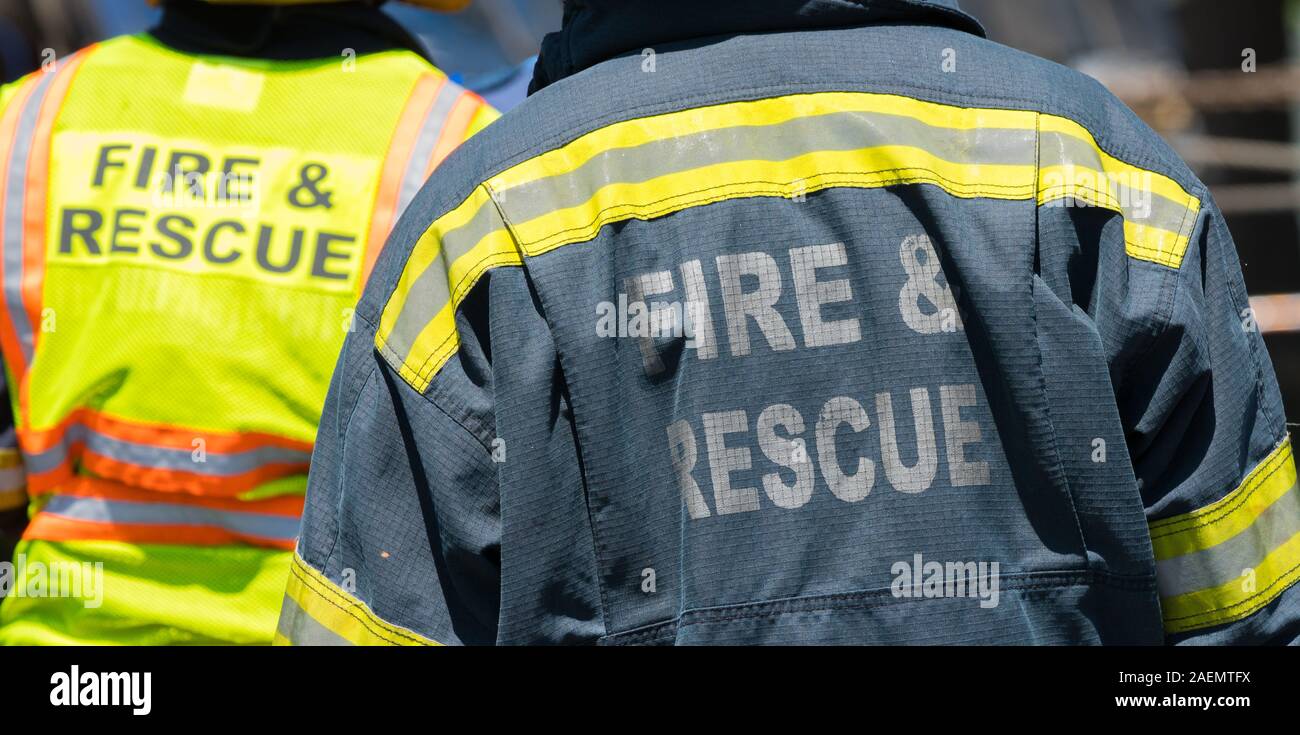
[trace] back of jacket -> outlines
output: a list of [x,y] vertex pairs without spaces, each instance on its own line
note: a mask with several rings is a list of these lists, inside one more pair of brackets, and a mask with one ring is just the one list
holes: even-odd
[[680,12],[700,26],[674,43],[655,35],[654,20],[594,3],[565,19],[573,38],[544,50],[539,93],[450,158],[401,221],[358,310],[366,326],[347,339],[314,454],[307,509],[280,634],[296,642],[913,643],[1134,643],[1292,640],[1297,636],[1300,503],[1277,383],[1250,314],[1232,241],[1207,191],[1157,136],[1091,79],[982,39],[972,21],[935,3],[833,3],[824,14],[784,12],[784,2],[721,26],[712,11]]
[[[228,56],[179,48],[166,42],[178,14],[206,12],[172,5],[158,31],[108,39],[0,90],[0,333],[12,420],[0,440],[0,461],[23,473],[0,491],[0,510],[28,503],[30,521],[16,550],[14,588],[40,589],[45,570],[73,570],[86,594],[12,594],[0,609],[0,643],[266,643],[272,639],[301,511],[311,449],[332,368],[363,284],[398,215],[445,153],[497,115],[414,50],[393,44],[366,53],[375,34],[336,22],[333,30],[364,50],[357,58],[336,60],[332,44],[312,57]],[[331,41],[288,23],[286,38]],[[356,5],[352,18],[384,22],[378,10]]]

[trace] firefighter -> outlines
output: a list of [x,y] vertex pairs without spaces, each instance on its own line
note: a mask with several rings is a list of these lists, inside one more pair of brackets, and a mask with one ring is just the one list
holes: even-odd
[[453,157],[435,176],[375,270],[332,380],[278,638],[296,643],[1249,643],[1295,641],[1300,634],[1300,492],[1276,379],[1250,311],[1233,243],[1209,191],[1159,138],[1094,80],[990,41],[954,0],[588,1],[567,3],[563,28],[544,42],[530,98]]
[[[7,643],[269,643],[273,636],[303,502],[308,464],[332,365],[346,334],[358,327],[352,308],[385,240],[427,175],[449,152],[496,117],[496,112],[434,68],[421,46],[372,2],[238,4],[167,1],[157,28],[91,46],[0,91],[0,266],[4,295],[0,334],[13,421],[0,462],[0,499],[12,518],[25,505],[29,516],[0,616],[0,641]],[[449,10],[464,3],[430,0],[419,4]]]

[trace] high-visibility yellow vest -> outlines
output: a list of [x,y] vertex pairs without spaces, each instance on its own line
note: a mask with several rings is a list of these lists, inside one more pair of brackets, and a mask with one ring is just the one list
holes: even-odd
[[[270,642],[283,592],[315,431],[339,348],[352,322],[352,306],[394,221],[438,162],[497,113],[410,51],[293,62],[191,56],[139,34],[96,45],[0,91],[0,336],[32,521],[18,550],[17,578],[0,611],[0,642]],[[62,570],[95,570],[103,589],[69,597],[36,579]]]

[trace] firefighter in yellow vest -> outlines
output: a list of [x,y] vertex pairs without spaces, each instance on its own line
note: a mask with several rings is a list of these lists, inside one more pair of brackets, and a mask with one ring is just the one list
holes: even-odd
[[[497,117],[492,109],[432,65],[416,42],[371,2],[208,3],[167,1],[156,29],[90,46],[0,90],[0,332],[13,426],[0,457],[0,509],[25,509],[26,529],[0,581],[0,643],[269,643],[274,635],[298,525],[312,444],[340,346],[354,324],[353,305],[386,238],[430,171],[456,146]],[[422,0],[414,4],[451,11],[468,1]]]

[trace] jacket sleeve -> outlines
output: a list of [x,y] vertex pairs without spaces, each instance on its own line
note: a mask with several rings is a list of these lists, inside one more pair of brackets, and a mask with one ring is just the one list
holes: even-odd
[[1300,634],[1300,497],[1296,488],[1296,471],[1276,377],[1252,314],[1234,244],[1223,217],[1207,193],[1181,266],[1160,293],[1158,321],[1144,352],[1125,369],[1116,387],[1135,471],[1147,513],[1165,629],[1170,642],[1206,644],[1294,643]]
[[[573,425],[553,337],[516,246],[483,188],[454,208],[439,210],[418,198],[384,252],[334,374],[314,452],[304,515],[277,640],[292,643],[478,644],[588,640],[599,634],[592,543],[581,538],[587,516]],[[426,227],[417,207],[445,212]]]
[[468,413],[453,415],[432,398],[409,385],[373,348],[375,326],[359,318],[336,368],[313,455],[304,515],[276,641],[301,645],[415,645],[492,643],[495,639],[499,599],[500,505],[491,437],[477,429],[491,427],[491,384],[475,385],[465,377],[474,369],[462,369],[455,396],[474,411],[481,425],[471,423]]

